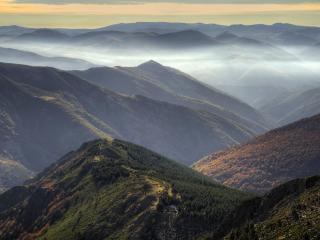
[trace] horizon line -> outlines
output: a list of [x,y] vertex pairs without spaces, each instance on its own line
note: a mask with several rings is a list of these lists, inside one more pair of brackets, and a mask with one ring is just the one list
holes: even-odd
[[160,23],[167,24],[176,24],[197,25],[211,25],[227,27],[236,26],[255,26],[259,25],[264,26],[285,25],[289,25],[299,27],[301,27],[320,28],[320,25],[307,25],[297,24],[286,22],[277,22],[270,24],[263,23],[245,24],[240,23],[238,24],[222,24],[212,23],[196,22],[192,23],[188,22],[170,21],[138,21],[134,22],[121,22],[112,24],[108,24],[90,28],[91,27],[75,27],[77,28],[71,27],[49,27],[51,26],[45,27],[35,27],[19,24],[12,24],[0,25],[1,28],[6,27],[18,27],[30,29],[75,29],[73,30],[80,29],[78,30],[85,29],[92,29],[92,30],[104,28],[112,26],[120,25],[139,24],[157,24],[155,23],[162,24]]

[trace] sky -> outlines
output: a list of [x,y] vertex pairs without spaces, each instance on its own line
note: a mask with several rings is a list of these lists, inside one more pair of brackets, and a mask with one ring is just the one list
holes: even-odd
[[232,24],[270,24],[278,22],[314,26],[320,26],[320,0],[268,0],[264,1],[256,0],[147,0],[95,0],[91,1],[81,0],[0,0],[0,25],[19,25],[31,27],[54,27],[77,28],[95,28],[118,23],[135,22],[153,22],[157,21],[168,22],[193,22],[212,23],[229,25]]

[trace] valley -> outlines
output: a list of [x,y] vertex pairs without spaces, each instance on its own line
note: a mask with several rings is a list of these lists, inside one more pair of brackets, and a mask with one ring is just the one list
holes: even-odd
[[[96,28],[75,28],[0,26],[0,240],[36,240],[146,239],[159,240],[193,239],[202,240],[236,240],[281,239],[306,240],[319,238],[320,178],[320,77],[318,53],[320,38],[320,28],[315,26],[302,26],[282,23],[245,25],[241,24],[226,25],[197,23],[139,22],[117,24]],[[71,4],[60,4],[67,9]]]

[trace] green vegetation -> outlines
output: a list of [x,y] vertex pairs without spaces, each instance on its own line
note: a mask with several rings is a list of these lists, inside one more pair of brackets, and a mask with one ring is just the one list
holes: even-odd
[[[282,239],[303,240],[320,239],[320,176],[317,176],[306,179],[300,179],[290,182],[275,189],[269,194],[262,198],[258,205],[261,206],[255,209],[255,212],[258,217],[246,220],[248,223],[241,227],[233,230],[231,232],[225,239],[230,240],[240,239],[247,240],[255,240]],[[243,217],[244,224],[246,221]]]
[[132,238],[145,239],[175,239],[179,237],[186,239],[198,238],[215,234],[219,229],[223,218],[250,196],[244,193],[215,184],[209,179],[188,168],[141,147],[118,140],[102,140],[84,144],[79,151],[71,153],[41,174],[27,187],[30,193],[7,211],[0,213],[0,238],[21,237],[40,239],[124,239]]

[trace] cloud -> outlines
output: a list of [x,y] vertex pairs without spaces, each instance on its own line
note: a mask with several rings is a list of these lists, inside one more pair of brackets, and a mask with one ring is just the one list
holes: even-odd
[[261,4],[268,4],[272,3],[276,4],[305,3],[319,3],[319,0],[267,0],[263,1],[257,0],[90,0],[92,1],[84,0],[15,0],[14,3],[23,3],[46,4],[101,4],[134,4],[157,3],[174,3],[207,4],[236,4],[250,3]]
[[71,27],[95,27],[122,22],[153,21],[186,22],[198,22],[228,24],[245,23],[243,24],[286,22],[304,25],[320,26],[320,0],[306,0],[309,2],[304,3],[300,0],[267,0],[263,2],[259,0],[147,0],[93,0],[89,1],[79,0],[0,0],[0,25],[10,25],[15,24],[31,26]]

